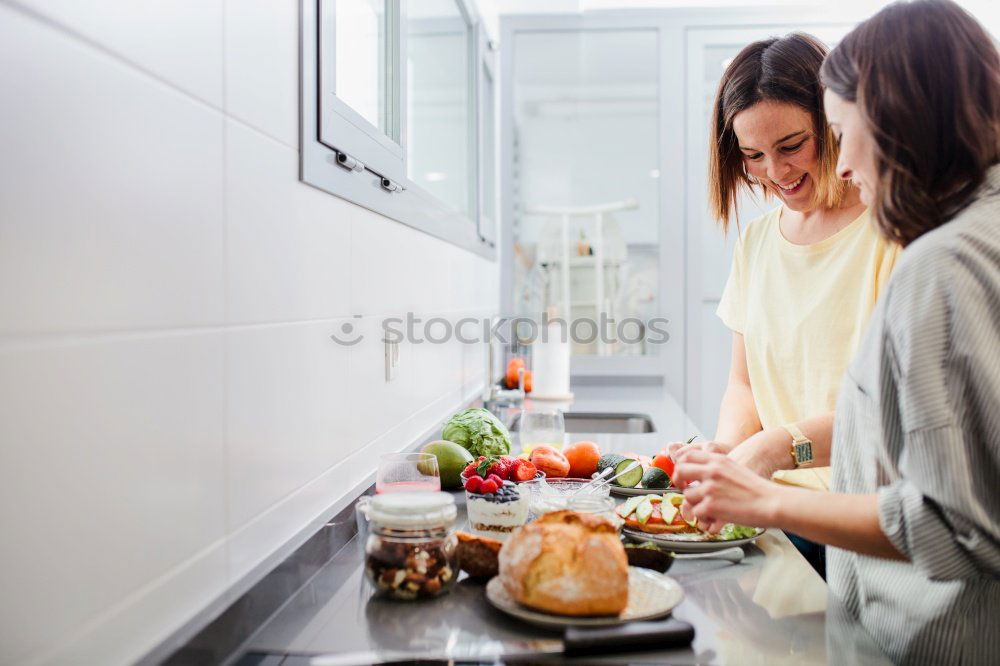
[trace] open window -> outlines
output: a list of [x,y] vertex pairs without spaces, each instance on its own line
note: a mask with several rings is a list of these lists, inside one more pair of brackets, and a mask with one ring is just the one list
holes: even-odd
[[[480,71],[484,38],[474,9],[468,0],[303,0],[301,176],[304,182],[443,239],[489,257],[494,257],[492,234],[495,217],[483,222],[481,150],[484,101]],[[496,159],[490,135],[490,159]]]

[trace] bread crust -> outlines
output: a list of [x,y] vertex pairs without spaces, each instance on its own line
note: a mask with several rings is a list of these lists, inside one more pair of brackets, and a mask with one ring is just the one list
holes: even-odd
[[503,543],[496,539],[470,534],[459,530],[456,534],[458,541],[457,551],[461,569],[466,571],[472,578],[490,578],[498,574],[498,554]]
[[606,519],[596,515],[563,510],[546,514],[537,520],[520,528],[504,543],[499,555],[499,575],[501,582],[514,599],[525,606],[561,615],[581,616],[616,615],[624,610],[628,601],[628,568],[627,557],[614,525]]

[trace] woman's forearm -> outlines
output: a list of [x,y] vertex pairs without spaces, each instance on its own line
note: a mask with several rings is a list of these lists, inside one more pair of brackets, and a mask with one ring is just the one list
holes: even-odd
[[761,426],[754,398],[749,385],[736,382],[730,382],[724,394],[719,411],[718,424],[714,440],[731,446],[735,446],[755,433],[761,431]]
[[822,493],[804,489],[774,486],[773,517],[768,522],[774,526],[794,533],[810,540],[867,555],[896,560],[906,559],[886,537],[879,524],[877,494],[861,495]]
[[[792,445],[792,437],[786,429],[780,426],[765,429],[744,440],[729,453],[733,458],[768,479],[775,471],[794,468],[794,461],[791,455]],[[829,464],[834,414],[830,413],[798,421],[794,423],[813,443],[813,466],[825,466]]]

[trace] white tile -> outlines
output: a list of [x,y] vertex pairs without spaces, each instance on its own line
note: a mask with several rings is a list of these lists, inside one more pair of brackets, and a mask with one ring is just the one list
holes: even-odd
[[226,0],[226,32],[225,49],[226,109],[228,113],[268,134],[291,147],[299,147],[299,0]]
[[86,0],[14,0],[19,4],[39,13],[69,31],[76,33],[221,110],[223,101],[223,0]]
[[4,151],[4,173],[0,183],[0,238],[0,333],[186,326],[220,322],[223,316],[222,114],[49,27],[0,5],[0,62],[17,64],[0,69],[0,80],[6,99],[17,101],[0,105],[0,142]]
[[434,283],[428,276],[447,269],[436,264],[437,258],[426,254],[424,241],[425,235],[398,222],[363,209],[358,209],[356,216],[352,216],[351,266],[352,284],[351,313],[365,315],[399,313],[417,310],[425,300],[433,298],[428,292]]
[[349,381],[348,361],[350,348],[336,344],[329,336],[340,327],[341,322],[316,323],[251,327],[227,331],[228,359],[228,458],[231,530],[245,524],[309,482],[354,450],[355,446],[350,434],[350,395],[356,388]]
[[[395,378],[387,382],[385,378],[385,350],[383,325],[386,320],[385,316],[372,316],[354,320],[356,328],[363,337],[357,344],[351,347],[349,379],[350,386],[351,424],[352,441],[356,447],[362,447],[386,432],[416,411],[419,402],[415,397],[423,380],[414,376],[416,362],[412,346],[404,341],[399,344],[399,364]],[[393,330],[403,330],[403,325],[392,323]],[[402,319],[405,314],[386,315]]]
[[298,152],[238,123],[227,121],[227,176],[226,180],[229,322],[256,322],[330,318],[350,315],[351,266],[350,259],[351,216],[361,209],[341,199],[301,183],[298,179]]
[[[0,523],[4,526],[0,596],[0,662],[9,663],[70,638],[91,621],[224,538],[225,517],[223,415],[223,335],[204,333],[163,337],[103,338],[94,342],[13,348],[0,350]],[[160,630],[154,615],[142,629],[144,638]]]
[[[422,408],[450,392],[458,392],[462,387],[463,357],[463,346],[455,339],[454,328],[457,318],[451,315],[424,315],[419,337],[423,342],[411,345],[415,379],[414,384],[417,405]],[[446,340],[441,340],[450,330],[450,334]]]

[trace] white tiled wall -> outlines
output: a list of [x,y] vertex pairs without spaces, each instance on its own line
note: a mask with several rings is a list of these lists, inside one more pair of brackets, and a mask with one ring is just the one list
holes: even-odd
[[[479,346],[402,344],[398,376],[385,383],[380,322],[412,309],[420,318],[482,316],[497,309],[497,265],[298,182],[298,0],[0,0],[0,165],[0,663],[125,664],[141,656],[252,571],[373,469],[375,455],[403,447],[459,406],[483,381],[483,354]],[[329,338],[347,324],[366,338],[356,346],[338,346]]]

